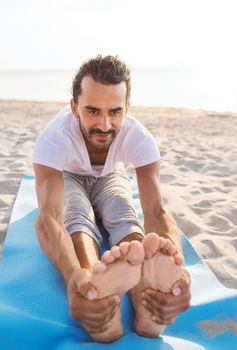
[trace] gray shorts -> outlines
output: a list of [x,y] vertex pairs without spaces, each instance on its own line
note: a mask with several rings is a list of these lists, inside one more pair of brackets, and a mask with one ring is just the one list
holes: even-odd
[[130,182],[125,172],[121,171],[115,171],[103,177],[97,178],[93,176],[84,176],[73,174],[68,172],[64,172],[64,194],[65,202],[64,221],[67,231],[71,234],[78,232],[83,232],[89,235],[100,245],[102,241],[102,236],[96,225],[96,218],[101,219],[104,227],[109,232],[109,242],[110,246],[114,246],[125,237],[130,234],[136,232],[144,235],[143,227],[138,219],[136,214],[132,197]]

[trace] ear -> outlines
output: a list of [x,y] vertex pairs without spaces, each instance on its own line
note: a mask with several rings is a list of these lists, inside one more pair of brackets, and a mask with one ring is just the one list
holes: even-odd
[[125,115],[126,114],[127,114],[128,111],[130,106],[130,101],[129,99],[126,103]]
[[77,106],[72,98],[70,102],[72,112],[76,118],[77,116],[78,118]]

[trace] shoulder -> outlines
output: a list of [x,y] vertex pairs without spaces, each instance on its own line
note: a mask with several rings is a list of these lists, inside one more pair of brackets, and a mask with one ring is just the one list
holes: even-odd
[[74,130],[76,122],[76,120],[72,113],[70,106],[67,106],[61,110],[52,120],[48,123],[43,131],[43,133],[48,133],[52,135],[56,133],[63,133],[67,131]]
[[133,164],[135,168],[140,167],[159,160],[160,159],[160,155],[157,143],[155,139],[152,135],[142,123],[129,115],[125,117],[124,126],[125,134],[123,135],[124,139],[124,146],[127,162]]
[[73,127],[72,123],[77,123],[68,106],[58,113],[55,118],[53,118],[38,137],[35,144],[33,155],[33,163],[37,164],[41,164],[62,171],[67,163],[72,148],[71,135],[73,135],[73,130],[75,130],[75,127]]
[[124,118],[124,126],[128,128],[145,128],[143,124],[138,120],[134,117],[128,114],[126,114]]
[[128,142],[130,138],[131,137],[136,139],[139,141],[141,141],[145,139],[153,139],[153,137],[152,135],[146,127],[138,120],[130,115],[126,115],[124,119],[123,128],[124,133],[128,136]]

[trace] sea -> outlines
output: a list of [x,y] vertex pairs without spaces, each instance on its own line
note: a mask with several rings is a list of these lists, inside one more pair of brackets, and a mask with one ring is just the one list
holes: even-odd
[[[223,112],[237,112],[237,70],[227,67],[207,67],[200,66],[188,68],[154,69],[132,69],[132,80],[131,105],[144,106],[186,108],[212,110]],[[0,71],[0,99],[14,100],[55,101],[69,101],[71,97],[71,87],[75,71],[71,70],[32,70],[16,71]]]

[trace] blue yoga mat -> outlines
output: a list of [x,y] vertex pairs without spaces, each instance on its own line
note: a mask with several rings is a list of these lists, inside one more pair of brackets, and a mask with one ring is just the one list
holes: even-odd
[[[122,338],[110,344],[101,344],[92,342],[87,334],[69,315],[65,286],[60,275],[41,250],[34,229],[34,221],[37,215],[37,204],[35,194],[33,178],[23,178],[12,214],[4,249],[3,260],[0,266],[0,350],[50,350],[107,349],[123,350],[127,349],[158,350],[195,350],[208,349],[218,350],[223,348],[227,350],[237,350],[237,338],[234,333],[237,319],[237,290],[225,288],[216,278],[212,272],[204,265],[187,239],[183,236],[183,244],[186,264],[191,275],[192,281],[192,306],[189,310],[178,317],[174,325],[167,327],[163,335],[155,340],[142,337],[133,332],[133,326],[134,313],[129,296],[125,295],[122,302],[123,321],[125,334]],[[136,183],[132,180],[131,184],[138,212],[141,215]],[[209,334],[204,327],[207,321],[214,326],[214,334]],[[105,238],[104,248],[107,243]]]

